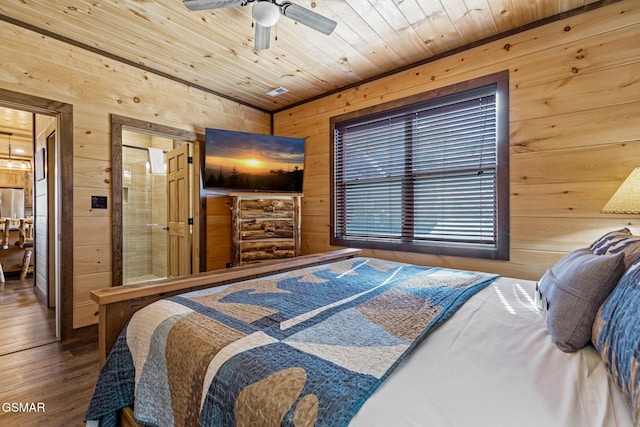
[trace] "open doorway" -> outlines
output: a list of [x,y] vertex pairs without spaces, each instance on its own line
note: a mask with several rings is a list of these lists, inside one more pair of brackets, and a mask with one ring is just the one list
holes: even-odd
[[[28,197],[32,208],[23,213],[24,219],[29,219],[33,227],[33,245],[30,263],[34,266],[33,272],[27,272],[26,277],[31,280],[27,288],[46,307],[52,307],[54,314],[54,340],[63,340],[73,335],[73,262],[59,262],[73,259],[73,213],[71,209],[62,210],[61,206],[73,206],[73,130],[72,105],[6,90],[0,89],[0,109],[24,116],[31,116],[31,132],[29,148],[24,154],[30,156],[32,192]],[[13,160],[17,146],[12,145],[11,160]],[[38,200],[37,194],[46,196]]]
[[114,285],[130,284],[189,274],[200,271],[199,250],[199,238],[202,220],[198,187],[200,181],[198,164],[201,142],[195,133],[120,116],[112,115],[112,146],[113,276],[112,281]]
[[22,110],[0,106],[0,225],[2,233],[2,243],[0,247],[0,263],[2,270],[0,277],[0,317],[3,327],[0,333],[0,355],[7,354],[50,343],[56,341],[55,304],[56,300],[54,279],[49,289],[47,272],[48,252],[47,240],[48,192],[46,166],[41,155],[46,148],[55,148],[55,117],[47,116]]
[[[187,219],[193,217],[190,178],[192,173],[187,162],[180,162],[183,166],[181,175],[176,181],[175,174],[171,169],[176,162],[176,152],[188,157],[193,148],[191,143],[160,136],[141,133],[123,129],[122,136],[122,180],[123,258],[123,284],[130,284],[187,274],[191,274],[191,227]],[[176,231],[180,231],[181,242],[174,244]],[[176,258],[181,259],[187,258],[187,262],[177,263],[172,261]],[[175,216],[183,218],[182,224],[176,224]],[[179,191],[175,191],[177,182],[182,185]],[[175,264],[181,265],[182,270],[176,271]],[[182,208],[178,215],[173,214],[178,208]],[[181,225],[181,230],[175,230]]]

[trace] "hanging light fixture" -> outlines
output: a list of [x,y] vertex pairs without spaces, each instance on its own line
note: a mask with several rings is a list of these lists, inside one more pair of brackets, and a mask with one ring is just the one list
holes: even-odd
[[[21,155],[16,158],[13,157],[13,151],[11,143],[11,137],[14,134],[10,132],[0,131],[0,135],[4,135],[7,136],[8,146],[8,156],[0,156],[0,168],[5,168],[14,169],[17,167],[24,170],[31,170],[31,163],[29,159],[25,159]],[[16,150],[18,153],[22,150]]]
[[9,158],[7,166],[10,168],[13,168],[12,157],[11,139],[12,133],[8,133],[8,154]]
[[7,136],[8,144],[8,159],[5,165],[6,167],[11,168],[13,167],[12,158],[11,137],[14,134],[10,132],[0,131],[0,134],[5,135]]

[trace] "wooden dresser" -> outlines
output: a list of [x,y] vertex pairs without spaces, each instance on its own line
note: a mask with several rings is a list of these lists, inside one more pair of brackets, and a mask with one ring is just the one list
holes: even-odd
[[231,193],[232,203],[232,259],[235,266],[266,260],[288,258],[300,255],[300,212],[301,194],[255,193]]

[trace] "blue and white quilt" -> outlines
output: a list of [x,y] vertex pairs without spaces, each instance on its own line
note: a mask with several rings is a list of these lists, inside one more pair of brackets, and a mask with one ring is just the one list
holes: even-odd
[[115,425],[117,409],[133,404],[137,421],[142,424],[158,426],[345,426],[367,399],[411,350],[473,295],[498,278],[493,274],[419,266],[376,259],[355,258],[177,296],[159,301],[137,312],[119,338],[101,372],[86,418],[102,425]]

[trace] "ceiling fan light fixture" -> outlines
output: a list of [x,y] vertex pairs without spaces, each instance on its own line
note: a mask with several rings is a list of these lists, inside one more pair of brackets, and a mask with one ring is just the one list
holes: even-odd
[[270,1],[258,1],[254,3],[252,10],[252,16],[255,21],[260,25],[264,27],[271,27],[276,24],[278,20],[280,15],[278,6]]
[[[215,9],[240,6],[246,6],[250,3],[253,3],[252,9],[253,27],[255,27],[254,47],[256,51],[268,49],[270,42],[271,29],[278,21],[280,15],[282,15],[312,29],[329,36],[336,29],[337,22],[302,6],[292,3],[287,0],[183,0],[183,3],[191,10]],[[315,7],[315,2],[312,2],[310,6]]]

